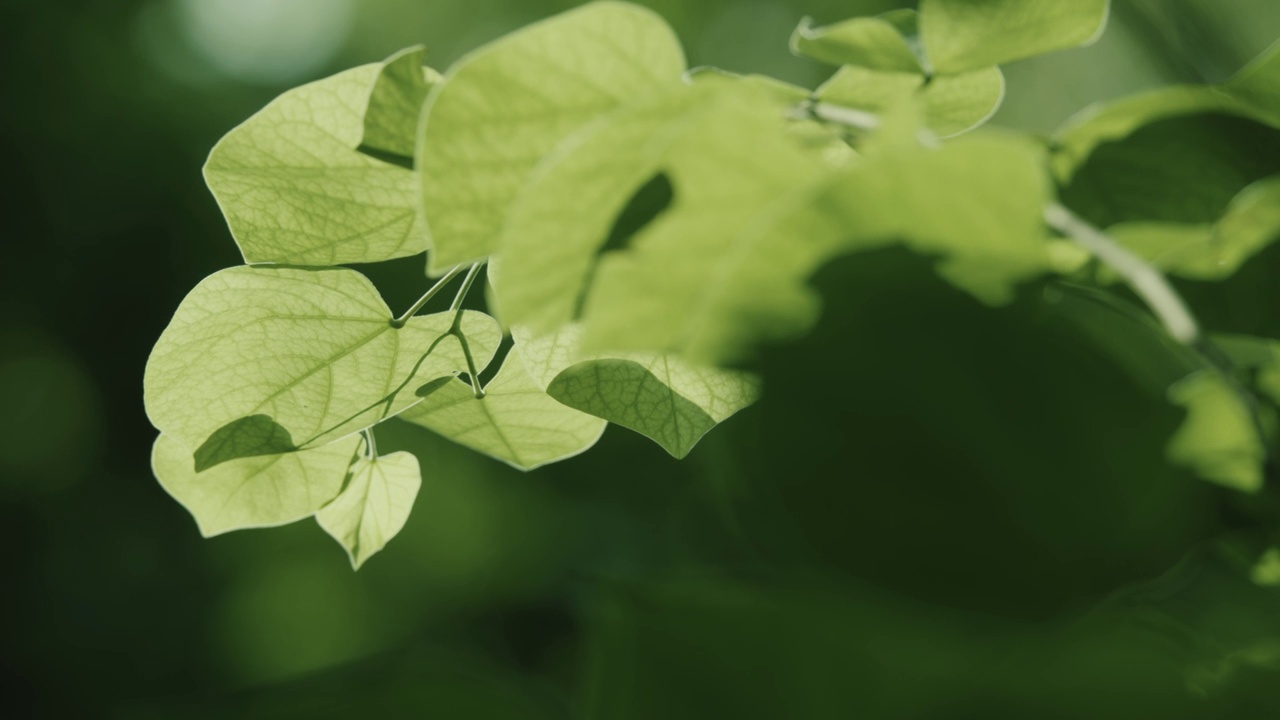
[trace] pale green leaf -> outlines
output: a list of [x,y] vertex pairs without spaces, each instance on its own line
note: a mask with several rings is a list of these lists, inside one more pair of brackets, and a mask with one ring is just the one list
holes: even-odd
[[354,569],[358,569],[373,555],[380,551],[405,525],[421,485],[421,474],[417,458],[409,452],[398,452],[371,459],[362,457],[357,459],[352,467],[345,487],[339,495],[315,514],[320,526],[344,547]]
[[412,171],[357,151],[363,137],[365,108],[381,66],[373,63],[286,92],[228,134],[214,148],[204,168],[205,177],[247,262],[316,265],[375,262],[422,253],[427,249],[425,224],[419,218],[417,184]]
[[[794,53],[835,65],[850,65],[876,70],[895,72],[920,73],[924,71],[919,59],[908,38],[900,31],[903,15],[899,14],[889,17],[858,17],[824,27],[813,27],[811,19],[805,18],[791,36],[791,48]],[[908,11],[910,18],[914,21],[915,13]]]
[[1092,43],[1101,35],[1106,26],[1109,10],[1109,0],[922,0],[920,21],[926,55],[936,73],[954,73],[986,67]]
[[1222,280],[1234,274],[1245,262],[1280,238],[1280,176],[1250,185],[1232,202],[1223,218],[1213,225],[1183,224],[1151,221],[1122,223],[1109,229],[1111,236],[1168,274],[1198,280]]
[[386,156],[411,168],[415,152],[419,120],[431,86],[441,79],[437,72],[424,66],[426,51],[424,46],[415,46],[398,52],[384,63],[371,91],[363,122],[363,138],[359,150],[378,156]]
[[1247,407],[1236,393],[1219,374],[1203,372],[1184,379],[1170,389],[1170,401],[1187,409],[1188,414],[1184,423],[1171,439],[1167,450],[1170,461],[1188,468],[1204,479],[1240,491],[1255,492],[1261,489],[1264,481],[1263,468],[1266,452]]
[[583,354],[580,348],[580,328],[570,325],[553,334],[538,336],[523,328],[515,328],[516,348],[534,380],[559,402],[648,436],[677,458],[684,458],[707,432],[759,398],[759,378],[742,372],[692,365],[672,354],[643,353]]
[[171,437],[162,434],[154,445],[152,459],[153,470],[162,487],[193,515],[203,535],[207,537],[238,529],[284,525],[312,515],[338,494],[362,442],[358,435],[308,450],[232,460],[201,472],[196,472],[191,451]]
[[840,254],[900,244],[922,254],[939,256],[939,274],[984,301],[995,305],[1011,299],[1015,286],[1046,271],[1050,267],[1042,215],[1049,194],[1041,149],[1029,141],[1003,136],[971,136],[934,149],[903,145],[887,147],[814,186],[789,181],[790,193],[778,189],[784,205],[708,194],[674,206],[634,240],[629,250],[603,257],[585,315],[589,348],[675,350],[695,361],[712,363],[739,358],[758,342],[786,338],[806,329],[816,316],[817,302],[805,282],[823,262]]
[[885,113],[898,104],[914,99],[919,103],[927,126],[940,137],[947,138],[969,131],[983,124],[993,116],[1003,101],[1005,90],[1004,76],[997,66],[953,75],[940,75],[927,82],[925,77],[918,73],[884,72],[847,65],[815,91],[815,96],[822,101],[879,114]]
[[678,88],[686,65],[678,40],[662,19],[644,8],[617,2],[597,2],[527,27],[469,55],[453,67],[429,96],[424,138],[417,163],[422,175],[422,200],[430,226],[433,273],[486,256],[495,249],[508,207],[539,161],[574,131],[615,108]]
[[[363,429],[418,402],[416,388],[434,379],[459,372],[467,367],[458,337],[450,334],[454,313],[415,317],[399,330],[391,325],[392,314],[368,279],[353,270],[237,267],[218,272],[201,282],[184,300],[150,356],[144,381],[144,398],[148,414],[155,426],[194,451],[223,428],[261,414],[279,427],[272,445],[313,446]],[[488,363],[502,335],[495,322],[484,314],[467,312],[460,326],[480,364]],[[227,439],[221,433],[213,441],[220,444]]]
[[531,377],[518,354],[511,352],[498,373],[484,388],[484,398],[476,399],[471,383],[456,379],[446,382],[427,393],[423,402],[401,414],[400,419],[425,427],[451,440],[522,470],[530,470],[580,454],[594,445],[602,434],[607,423],[600,419],[573,409],[553,399]]

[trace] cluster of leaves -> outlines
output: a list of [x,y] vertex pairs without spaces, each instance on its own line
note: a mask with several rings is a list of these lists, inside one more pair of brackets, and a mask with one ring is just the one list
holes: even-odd
[[[412,455],[378,455],[370,428],[392,418],[418,425],[519,468],[531,469],[589,450],[610,421],[649,436],[675,457],[684,457],[707,431],[757,399],[761,379],[738,369],[760,346],[799,337],[815,324],[821,307],[807,279],[832,258],[897,244],[934,259],[940,276],[986,304],[1005,304],[1023,282],[1056,274],[1103,287],[1124,279],[1168,325],[1168,352],[1185,360],[1187,372],[1170,396],[1190,409],[1187,424],[1171,441],[1170,457],[1212,480],[1251,493],[1262,489],[1275,401],[1280,403],[1280,343],[1254,338],[1205,339],[1160,275],[1222,280],[1280,234],[1280,55],[1274,50],[1222,86],[1172,88],[1088,110],[1049,142],[1006,132],[969,133],[993,115],[1005,93],[1000,64],[1092,42],[1106,26],[1109,0],[922,0],[921,8],[819,27],[804,21],[793,35],[793,51],[839,69],[817,90],[705,68],[690,70],[671,28],[648,10],[615,1],[596,2],[523,29],[467,55],[443,74],[425,67],[421,47],[287,92],[221,140],[207,161],[206,177],[248,265],[214,273],[191,292],[158,342],[146,371],[146,407],[160,434],[152,463],[162,485],[193,513],[204,535],[315,517],[360,566],[403,526],[422,478]],[[425,254],[435,285],[405,315],[394,315],[365,276],[345,266]],[[486,266],[492,317],[461,306]],[[418,315],[441,289],[462,275],[461,289],[447,311]],[[514,339],[491,382],[479,382],[507,335]]]

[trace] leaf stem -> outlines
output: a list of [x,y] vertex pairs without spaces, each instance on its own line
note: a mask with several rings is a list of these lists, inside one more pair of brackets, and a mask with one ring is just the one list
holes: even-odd
[[485,395],[484,388],[480,385],[479,372],[467,340],[461,328],[461,321],[463,314],[462,305],[473,286],[485,263],[481,261],[471,266],[450,308],[455,314],[450,333],[458,338],[468,367],[468,375],[476,399],[483,399]]
[[882,123],[879,116],[870,112],[814,100],[807,100],[798,107],[793,117],[797,119],[808,119],[812,118],[869,131],[878,129]]
[[[485,263],[482,261],[471,265],[469,270],[458,293],[451,304],[450,311],[460,311],[462,304],[472,287],[480,271]],[[458,322],[455,317],[455,328]]]
[[370,460],[377,460],[378,456],[376,441],[374,435],[373,428],[366,428],[361,432],[366,442],[366,446],[367,454]]
[[463,271],[463,267],[459,266],[452,269],[442,277],[407,311],[401,316],[392,320],[392,327],[400,328],[423,307],[450,282]]

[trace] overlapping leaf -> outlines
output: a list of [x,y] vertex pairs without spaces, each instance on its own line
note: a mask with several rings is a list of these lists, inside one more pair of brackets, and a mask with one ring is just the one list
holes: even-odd
[[160,435],[153,448],[152,468],[162,487],[193,515],[203,535],[207,537],[238,529],[284,525],[310,516],[338,495],[360,448],[361,437],[353,436],[310,450],[235,459],[197,473],[191,450],[170,436]]
[[356,151],[362,140],[366,106],[382,66],[373,63],[288,91],[225,136],[214,148],[203,171],[247,263],[326,265],[374,262],[417,254],[426,251],[426,228],[420,217],[417,184],[412,171]]
[[999,108],[1005,93],[1004,76],[997,66],[951,75],[940,75],[928,80],[923,74],[880,71],[847,65],[814,92],[821,101],[878,114],[886,113],[896,106],[913,99],[920,104],[926,125],[942,138],[958,135],[984,124]]
[[438,73],[424,66],[426,51],[421,45],[400,51],[385,62],[370,94],[364,117],[361,150],[412,167],[420,117],[431,87],[441,79]]
[[[391,313],[368,280],[353,270],[237,267],[219,272],[202,281],[185,299],[151,354],[144,384],[147,413],[156,427],[195,452],[214,436],[214,444],[239,445],[229,441],[248,435],[250,449],[264,434],[240,430],[279,426],[267,436],[269,448],[314,446],[365,428],[418,402],[415,389],[431,380],[465,370],[467,366],[459,339],[450,333],[454,313],[412,318],[403,328],[392,328]],[[486,365],[500,341],[500,331],[492,318],[468,311],[460,325],[478,362]],[[234,456],[212,449],[220,462]],[[270,422],[245,419],[265,415]]]
[[597,2],[521,30],[467,56],[448,72],[444,81],[432,91],[418,165],[422,173],[422,202],[429,219],[433,250],[430,267],[434,272],[484,257],[495,249],[508,207],[539,161],[575,130],[615,108],[678,88],[686,64],[679,43],[664,21],[646,9],[618,2]]
[[523,328],[515,328],[516,348],[534,381],[559,402],[643,434],[659,444],[676,458],[684,458],[707,432],[759,398],[760,379],[743,372],[695,366],[672,354],[644,353],[583,354],[580,349],[580,328],[571,324],[552,334],[539,336]]
[[352,467],[345,487],[340,494],[315,514],[319,525],[345,548],[353,568],[358,570],[370,557],[380,551],[405,525],[421,485],[421,474],[417,458],[409,452],[398,452],[374,458],[357,457]]
[[791,36],[792,52],[835,65],[850,65],[867,69],[899,73],[923,74],[925,70],[913,42],[918,42],[918,14],[909,10],[901,10],[874,17],[857,17],[825,27],[814,27],[807,17]]
[[1170,441],[1168,452],[1171,461],[1188,468],[1204,479],[1240,491],[1255,492],[1261,489],[1264,481],[1263,466],[1267,453],[1248,408],[1234,389],[1218,374],[1206,371],[1188,377],[1170,389],[1170,400],[1188,409],[1187,419]]
[[1213,338],[1219,348],[1229,356],[1238,367],[1254,373],[1254,387],[1274,403],[1280,404],[1280,341],[1239,335],[1223,335]]
[[1109,0],[922,0],[920,13],[924,48],[933,70],[940,73],[957,73],[1005,63],[1038,55],[1088,44],[1097,39],[1105,28],[1109,11]]
[[523,470],[530,470],[580,454],[595,444],[605,429],[606,421],[574,409],[553,399],[531,377],[518,354],[511,352],[496,375],[484,388],[484,398],[476,398],[471,384],[460,379],[453,379],[433,387],[423,401],[399,416],[403,420],[425,427],[449,439]]

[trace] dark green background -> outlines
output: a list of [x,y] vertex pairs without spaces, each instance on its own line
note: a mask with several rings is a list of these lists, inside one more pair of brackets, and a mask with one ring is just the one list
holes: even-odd
[[[934,279],[927,262],[896,251],[840,260],[818,276],[830,310],[813,336],[760,358],[768,383],[765,400],[712,433],[687,461],[675,462],[646,440],[614,427],[590,454],[525,476],[417,430],[387,428],[379,444],[418,452],[425,481],[406,530],[356,575],[337,546],[312,523],[201,540],[191,519],[152,479],[140,381],[147,353],[182,296],[204,275],[240,260],[199,171],[216,138],[285,88],[423,41],[437,67],[501,33],[575,4],[542,0],[233,2],[0,0],[0,162],[6,175],[0,289],[0,543],[6,549],[0,647],[12,717],[871,718],[1280,718],[1280,610],[1280,598],[1248,584],[1207,543],[1236,522],[1221,492],[1165,465],[1162,446],[1182,417],[1163,400],[1164,383],[1177,375],[1157,335],[1095,297],[1062,287],[1029,286],[1008,310],[988,311]],[[1044,134],[1086,103],[1161,84],[1220,80],[1280,36],[1280,6],[1272,0],[1117,0],[1113,25],[1098,46],[1008,67],[1010,98],[996,123]],[[866,0],[653,1],[684,38],[692,63],[769,73],[812,86],[825,70],[786,53],[789,30],[806,13],[823,22],[897,5]],[[1211,328],[1280,337],[1280,250],[1260,255],[1226,286],[1183,286]],[[369,270],[393,307],[405,307],[424,287],[418,258]],[[257,7],[258,21],[224,25],[231,7]]]

